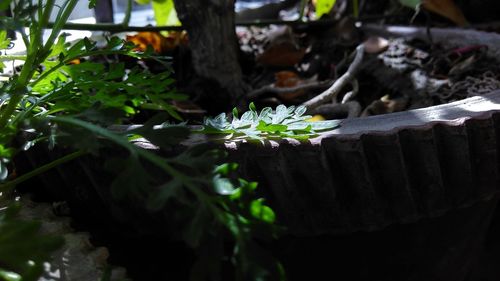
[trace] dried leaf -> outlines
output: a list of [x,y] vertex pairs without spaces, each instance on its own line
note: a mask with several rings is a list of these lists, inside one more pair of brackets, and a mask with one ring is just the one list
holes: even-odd
[[300,62],[303,58],[305,54],[306,48],[298,48],[293,44],[289,42],[283,42],[278,44],[273,45],[264,51],[264,53],[257,57],[257,62],[265,65],[274,66],[293,66]]
[[459,7],[455,4],[453,0],[423,0],[422,3],[423,7],[428,10],[438,14],[445,17],[449,19],[459,26],[466,26],[468,23],[463,13]]
[[[298,86],[298,85],[303,83],[303,82],[297,74],[291,71],[282,71],[275,73],[275,78],[276,82],[274,84],[275,87],[280,88],[288,88]],[[299,90],[291,93],[282,94],[282,93],[278,94],[278,95],[282,100],[286,101],[290,101],[304,94],[306,92],[302,90]]]
[[161,53],[163,49],[162,47],[166,44],[166,38],[159,33],[157,32],[139,32],[138,34],[130,36],[128,34],[126,37],[126,41],[134,43],[136,46],[136,50],[142,51],[146,51],[148,45],[152,47],[157,53]]
[[148,46],[152,46],[156,53],[164,53],[170,51],[174,49],[180,45],[187,45],[188,41],[187,33],[185,31],[179,32],[173,31],[169,32],[168,36],[164,36],[157,32],[140,32],[135,35],[127,35],[125,40],[135,44],[136,46],[135,50],[146,51]]

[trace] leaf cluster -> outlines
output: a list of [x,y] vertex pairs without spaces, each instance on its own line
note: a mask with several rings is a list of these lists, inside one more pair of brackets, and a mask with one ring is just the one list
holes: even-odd
[[233,109],[233,117],[229,118],[224,112],[213,118],[205,118],[202,132],[208,134],[224,134],[226,139],[242,139],[257,140],[287,138],[292,138],[302,140],[317,136],[320,132],[333,129],[339,126],[340,121],[336,120],[332,120],[312,122],[306,121],[312,116],[304,115],[307,109],[303,106],[296,107],[294,106],[287,107],[284,105],[279,105],[274,111],[269,107],[263,108],[259,114],[252,102],[249,107],[250,110],[246,112],[239,118],[237,109]]
[[[15,153],[43,144],[50,150],[57,146],[81,155],[88,153],[105,157],[105,167],[111,176],[111,194],[116,199],[140,206],[150,212],[160,212],[173,205],[172,220],[179,227],[173,233],[197,252],[199,259],[192,271],[192,280],[218,280],[224,263],[228,261],[234,266],[237,280],[277,280],[283,277],[280,265],[263,246],[279,233],[275,223],[275,214],[255,192],[257,184],[235,177],[236,165],[230,164],[214,167],[224,161],[223,153],[205,145],[193,147],[180,153],[172,153],[178,145],[190,135],[191,131],[185,124],[171,124],[166,121],[171,117],[180,119],[168,101],[185,98],[173,90],[170,72],[153,74],[138,68],[127,69],[122,62],[105,66],[92,60],[95,56],[112,55],[160,59],[152,56],[152,50],[137,52],[133,45],[115,37],[108,39],[106,47],[98,47],[96,43],[86,38],[71,45],[59,33],[77,1],[66,0],[59,6],[58,17],[48,39],[44,40],[42,35],[55,4],[55,0],[48,0],[44,6],[33,5],[31,1],[20,0],[15,3],[15,16],[11,19],[0,18],[2,25],[14,27],[22,32],[21,26],[30,22],[30,33],[21,35],[27,46],[27,55],[19,57],[8,56],[5,51],[0,54],[0,62],[20,59],[26,61],[20,71],[15,71],[8,81],[0,85],[0,192],[10,191],[19,183],[73,157],[57,159],[16,178],[8,175],[8,168]],[[0,278],[7,278],[13,272],[29,281],[40,275],[39,262],[48,258],[48,254],[60,244],[44,236],[38,236],[36,224],[25,224],[0,216],[0,265],[6,271],[0,271]],[[304,120],[303,109],[284,109],[280,107],[274,112],[261,113],[261,119],[255,118],[256,124],[242,125],[253,113],[244,114],[241,119],[233,119],[235,132],[241,129],[256,137],[297,135],[303,131],[309,136],[316,132],[311,126],[297,127]],[[128,131],[111,131],[108,126],[130,122],[131,116],[144,109],[161,111],[166,114],[156,116],[142,126]],[[147,139],[166,154],[157,154],[133,144],[131,141],[140,137]],[[11,44],[5,33],[0,32],[0,48],[8,48]],[[35,261],[36,271],[29,271],[25,260]],[[108,156],[102,151],[120,151],[116,155]],[[260,132],[253,135],[248,128]],[[227,245],[231,245],[231,251],[227,252]],[[24,13],[21,7],[30,8]]]

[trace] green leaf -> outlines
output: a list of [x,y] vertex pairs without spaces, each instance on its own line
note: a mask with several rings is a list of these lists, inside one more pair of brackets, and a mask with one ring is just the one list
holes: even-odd
[[155,19],[157,26],[162,26],[169,25],[178,26],[182,24],[178,19],[173,0],[153,0],[152,6],[154,11]]
[[194,209],[196,210],[193,218],[189,224],[188,228],[184,231],[184,240],[191,248],[195,248],[199,247],[201,242],[207,231],[209,225],[211,221],[210,211],[206,209],[205,204],[200,204]]
[[236,171],[239,165],[236,163],[225,163],[218,166],[214,169],[214,172],[223,176],[228,176],[230,172]]
[[10,8],[10,3],[11,5],[12,0],[2,0],[0,3],[0,11],[4,11]]
[[95,8],[97,0],[89,0],[88,8],[91,9]]
[[238,118],[238,110],[235,106],[232,111],[233,117],[234,118]]
[[250,206],[250,211],[253,217],[261,221],[268,223],[274,223],[276,217],[274,211],[269,207],[263,204],[264,200],[263,199],[253,200]]
[[165,122],[166,120],[165,115],[159,114],[149,120],[142,126],[136,129],[130,131],[129,133],[133,134],[137,134],[142,136],[147,139],[153,144],[163,148],[167,148],[173,145],[178,145],[181,141],[186,140],[190,133],[189,128],[183,125],[172,125],[164,123],[165,124],[157,125],[161,122]]
[[157,192],[152,192],[149,197],[147,205],[149,209],[153,211],[157,211],[164,207],[167,202],[168,201],[178,196],[178,195],[181,190],[182,186],[182,182],[176,179],[170,181],[159,187]]
[[336,0],[317,0],[316,3],[316,17],[317,19],[321,18],[324,14],[328,14],[331,10],[335,4]]
[[287,109],[286,106],[282,105],[279,105],[276,109],[276,111],[272,118],[272,123],[274,124],[278,124],[282,122],[287,118],[289,114]]
[[256,112],[257,111],[256,108],[255,104],[252,102],[249,104],[249,107],[250,111]]
[[305,106],[300,106],[296,108],[295,111],[295,115],[298,117],[302,116],[306,111],[307,110]]
[[288,126],[286,125],[274,124],[267,124],[263,121],[259,121],[259,123],[257,127],[255,128],[263,132],[272,132],[270,133],[282,132],[286,131],[288,128]]
[[152,179],[138,158],[137,156],[131,155],[125,160],[116,158],[108,160],[105,164],[105,170],[112,171],[117,174],[111,185],[111,195],[118,200],[130,199],[136,202],[140,202],[145,201],[148,197],[148,193],[150,190]]
[[10,45],[11,41],[8,37],[7,39],[7,31],[5,30],[0,30],[0,50],[3,49],[7,49]]
[[228,178],[221,178],[220,176],[216,176],[213,178],[213,182],[214,190],[217,194],[222,195],[230,195],[234,193],[235,189],[234,185],[231,182]]
[[13,281],[22,281],[22,276],[16,273],[2,270],[0,268],[0,280]]

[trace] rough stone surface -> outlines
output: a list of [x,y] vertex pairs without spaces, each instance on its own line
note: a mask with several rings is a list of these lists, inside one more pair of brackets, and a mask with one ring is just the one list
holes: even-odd
[[[70,218],[66,217],[59,217],[54,215],[51,205],[44,203],[35,203],[26,199],[22,199],[21,219],[38,220],[42,222],[41,229],[42,234],[60,235],[64,237],[65,242],[64,246],[55,252],[52,258],[52,263],[45,263],[45,271],[39,281],[98,281],[103,277],[105,269],[108,265],[106,261],[109,255],[108,250],[104,247],[95,247],[89,242],[90,234],[83,232],[75,232],[70,225]],[[113,268],[111,280],[126,280],[126,272],[124,268]]]

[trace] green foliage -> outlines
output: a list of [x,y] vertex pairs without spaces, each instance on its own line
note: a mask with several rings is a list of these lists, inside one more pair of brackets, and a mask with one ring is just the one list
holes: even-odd
[[154,10],[156,24],[159,26],[172,25],[181,25],[181,23],[178,19],[173,0],[153,0],[152,2],[153,12]]
[[89,0],[88,8],[90,9],[95,8],[97,0]]
[[242,139],[257,140],[287,138],[292,138],[302,140],[317,136],[320,132],[333,129],[339,126],[340,121],[334,120],[311,122],[306,121],[312,116],[304,115],[307,109],[303,106],[296,107],[294,106],[287,107],[283,105],[279,105],[274,111],[269,107],[263,108],[259,114],[252,103],[250,106],[250,110],[246,112],[238,119],[237,109],[233,110],[233,119],[228,118],[224,112],[213,118],[206,118],[204,121],[204,127],[202,132],[209,134],[224,134],[226,139]]
[[139,4],[143,5],[148,4],[152,2],[152,6],[154,13],[157,26],[177,26],[182,24],[178,19],[173,0],[134,0]]
[[[48,23],[48,17],[55,6],[55,1],[49,0],[42,6],[33,5],[31,0],[15,2],[13,19],[0,18],[1,25],[24,31],[21,27],[29,23],[30,33],[21,35],[27,46],[27,54],[21,70],[0,86],[0,192],[11,191],[15,185],[48,169],[86,154],[101,156],[102,151],[119,151],[118,155],[105,159],[105,168],[112,175],[111,192],[115,199],[137,205],[150,212],[162,212],[167,209],[172,210],[172,223],[176,226],[172,236],[181,240],[195,250],[199,258],[192,270],[192,280],[218,280],[225,263],[231,263],[235,269],[235,280],[279,280],[283,278],[281,266],[263,246],[277,236],[280,229],[275,225],[276,215],[255,192],[257,184],[236,177],[236,164],[225,164],[213,169],[224,160],[224,153],[207,145],[194,146],[179,153],[178,147],[192,132],[185,124],[171,124],[172,119],[181,119],[169,102],[186,98],[173,90],[169,71],[161,73],[152,73],[136,68],[127,69],[124,63],[103,64],[95,62],[95,57],[111,55],[163,60],[153,56],[153,51],[137,52],[132,44],[115,37],[109,38],[105,47],[99,47],[87,37],[71,45],[67,43],[65,34],[58,35],[78,0],[67,0],[60,4],[59,13],[48,39],[44,40],[42,33]],[[0,218],[0,266],[0,278],[8,280],[36,280],[41,273],[41,262],[47,260],[51,251],[61,244],[59,239],[38,235],[39,224],[23,223],[6,216]],[[309,137],[320,130],[311,125],[300,127],[304,120],[304,109],[279,108],[274,112],[265,112],[254,119],[255,107],[251,105],[252,113],[244,113],[241,119],[232,119],[234,130],[253,129],[257,138],[288,136],[303,133]],[[49,150],[57,146],[73,152],[17,177],[7,174],[14,155],[35,146],[46,145]],[[111,131],[110,126],[131,122],[131,117],[143,110],[156,110],[161,112],[142,126],[128,131]],[[130,142],[139,137],[146,138],[163,153],[153,153]],[[10,43],[5,34],[0,32],[0,47],[8,47]],[[0,62],[15,59],[1,53]],[[172,1],[162,1],[170,4],[173,10]],[[89,5],[95,5],[95,1],[90,1]],[[233,247],[228,253],[227,246]]]
[[43,270],[43,263],[49,261],[51,253],[60,247],[63,243],[62,237],[58,237],[42,234],[40,234],[40,223],[35,221],[27,221],[18,219],[17,215],[20,209],[19,204],[13,204],[8,208],[0,211],[0,280],[15,281],[21,280],[25,281],[36,280]]
[[13,0],[3,0],[0,4],[0,11],[3,11],[8,9],[9,8],[12,1]]
[[[97,139],[105,146],[104,139],[109,140],[129,151],[129,157],[109,159],[106,164],[106,169],[116,174],[111,187],[112,194],[117,199],[145,206],[152,212],[158,212],[175,205],[175,214],[170,218],[178,231],[178,238],[195,250],[199,258],[192,270],[192,280],[201,280],[219,275],[225,260],[230,260],[234,267],[237,280],[280,280],[284,277],[280,264],[262,245],[268,243],[278,235],[280,229],[274,224],[276,217],[271,208],[265,204],[264,200],[256,196],[257,183],[236,178],[235,172],[237,168],[237,164],[223,164],[213,168],[224,158],[223,154],[207,145],[194,146],[172,158],[162,157],[129,143],[126,136],[139,135],[146,138],[162,149],[168,149],[177,144],[189,134],[189,130],[182,125],[160,124],[164,120],[159,115],[139,128],[122,133],[114,133],[90,123],[73,118],[59,117],[52,119],[62,131],[68,130],[63,124],[70,125],[70,129],[78,126],[93,134],[104,138]],[[80,131],[78,135],[71,133],[73,142],[86,142],[82,137],[86,133]],[[229,242],[234,246],[230,254],[223,250]],[[145,163],[149,163],[152,167],[145,169]]]
[[324,14],[328,14],[331,10],[335,4],[336,0],[317,0],[316,3],[316,16],[318,19],[322,17]]

